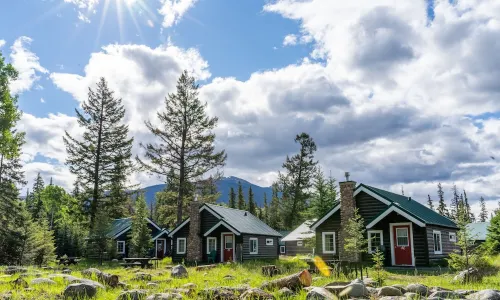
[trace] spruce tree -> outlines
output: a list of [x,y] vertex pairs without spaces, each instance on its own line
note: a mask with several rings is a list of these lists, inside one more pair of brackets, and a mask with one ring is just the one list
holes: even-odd
[[94,223],[91,228],[90,235],[90,242],[88,245],[88,251],[96,251],[98,255],[100,264],[102,265],[104,253],[109,249],[109,244],[111,241],[108,235],[111,225],[111,221],[107,215],[105,210],[100,209],[97,212],[94,219]]
[[448,216],[449,215],[444,198],[444,191],[443,191],[441,183],[438,183],[437,188],[438,186],[438,204],[437,211],[440,215],[444,216]]
[[304,221],[302,213],[307,211],[307,202],[310,198],[310,189],[312,185],[312,179],[316,170],[317,161],[314,160],[314,154],[317,149],[316,145],[312,138],[306,133],[302,133],[296,136],[295,140],[300,146],[299,153],[291,157],[287,156],[285,161],[282,166],[285,170],[284,174],[280,171],[278,176],[278,180],[282,192],[288,197],[282,202],[283,208],[284,224],[285,228],[290,229]]
[[264,204],[263,211],[264,209],[264,214],[263,219],[266,224],[269,222],[269,209],[267,201],[267,193],[264,193],[264,201],[263,199]]
[[428,207],[432,210],[434,210],[434,207],[433,202],[429,194],[428,196],[428,203],[427,201]]
[[472,223],[476,221],[475,218],[475,216],[470,207],[470,204],[469,204],[467,195],[465,189],[463,192],[464,197],[464,201],[465,209],[467,213],[469,220],[470,223]]
[[258,218],[263,221],[264,221],[264,217],[262,208],[261,207],[257,207],[258,214]]
[[344,238],[344,248],[345,252],[353,254],[356,259],[356,262],[360,261],[361,257],[361,253],[367,252],[367,240],[365,236],[366,229],[365,228],[364,220],[359,213],[358,208],[355,208],[353,218],[349,219],[345,225],[346,229],[345,228],[346,235]]
[[451,188],[453,196],[451,200],[450,210],[450,214],[451,218],[457,221],[460,214],[459,210],[460,200],[460,196],[456,185],[453,185],[452,190]]
[[30,207],[28,207],[32,214],[33,219],[39,219],[39,218],[44,216],[44,207],[42,199],[42,193],[44,189],[44,183],[43,179],[40,174],[41,173],[38,173],[32,188],[33,198],[33,205]]
[[111,219],[115,219],[122,218],[128,216],[128,211],[129,193],[126,191],[133,188],[130,186],[126,186],[127,178],[132,173],[132,169],[127,167],[121,159],[120,160],[121,154],[116,159],[113,171],[111,177],[111,181],[108,188],[109,194],[105,203],[105,208],[108,214]]
[[320,218],[326,214],[335,204],[337,201],[337,193],[336,182],[334,178],[330,177],[326,178],[324,173],[319,167],[314,175],[313,182],[312,195],[310,209],[312,218]]
[[215,148],[215,135],[213,131],[219,122],[217,117],[211,118],[207,116],[206,107],[198,98],[198,86],[195,82],[194,77],[189,76],[188,72],[184,70],[177,83],[177,92],[169,95],[165,102],[165,111],[156,113],[162,125],[156,126],[150,121],[145,122],[146,126],[160,142],[154,143],[140,144],[146,153],[144,159],[137,158],[138,162],[147,170],[160,176],[166,176],[171,169],[179,170],[175,173],[179,184],[177,206],[177,223],[181,224],[183,217],[183,204],[187,186],[190,182],[202,176],[212,169],[224,166],[227,156],[224,150],[217,152]]
[[479,221],[482,222],[486,222],[488,217],[488,213],[486,207],[485,201],[483,197],[481,195],[480,200],[480,208]]
[[109,189],[111,183],[117,180],[115,167],[119,164],[121,169],[128,170],[132,167],[130,158],[133,138],[128,138],[128,126],[124,124],[125,109],[121,99],[114,98],[113,93],[108,87],[105,79],[101,78],[95,90],[89,88],[87,101],[82,104],[83,112],[76,110],[79,125],[85,129],[82,140],[72,136],[67,131],[64,140],[68,154],[66,163],[71,171],[85,187],[92,191],[91,197],[90,218],[92,227],[98,207],[98,202],[101,198],[105,189]]
[[280,200],[278,196],[278,189],[277,184],[273,184],[272,187],[272,196],[270,205],[268,219],[269,217],[268,224],[269,226],[276,230],[281,229],[281,225],[280,212],[279,208],[280,206]]
[[249,187],[248,198],[248,210],[251,214],[256,215],[257,213],[256,209],[256,205],[254,201],[254,195],[251,186]]
[[133,254],[137,257],[145,257],[148,253],[152,246],[151,235],[151,231],[148,226],[148,222],[147,219],[148,215],[148,211],[146,201],[142,193],[136,200],[136,207],[134,216],[132,217],[131,238],[131,245]]
[[54,235],[52,230],[50,230],[48,222],[44,217],[39,220],[35,220],[31,224],[28,236],[28,247],[27,245],[28,253],[28,260],[32,263],[38,266],[47,265],[55,260],[56,255],[55,254],[56,249]]
[[238,183],[238,203],[237,208],[241,210],[246,210],[246,205],[242,187],[240,180]]
[[230,208],[236,208],[236,194],[233,187],[230,188],[229,198],[229,202],[228,204]]

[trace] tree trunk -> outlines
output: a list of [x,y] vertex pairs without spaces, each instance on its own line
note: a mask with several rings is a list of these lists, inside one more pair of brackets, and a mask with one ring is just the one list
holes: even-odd
[[101,108],[99,122],[99,128],[97,145],[96,160],[94,168],[94,181],[93,196],[93,200],[91,204],[91,216],[90,225],[92,229],[98,204],[98,190],[99,186],[98,185],[99,175],[100,157],[101,153],[102,133],[103,118],[104,100],[104,94],[101,100]]
[[280,289],[286,287],[292,290],[299,290],[303,288],[303,287],[307,287],[311,285],[312,281],[311,275],[308,270],[304,270],[300,272],[286,277],[285,277],[268,282],[261,285],[261,289],[268,289],[266,290],[275,289]]
[[0,157],[0,184],[2,183],[3,171],[3,153]]

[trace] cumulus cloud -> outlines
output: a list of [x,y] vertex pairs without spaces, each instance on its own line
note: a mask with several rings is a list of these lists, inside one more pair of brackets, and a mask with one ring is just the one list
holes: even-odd
[[2,48],[5,44],[6,43],[5,40],[1,40],[0,38],[0,48]]
[[48,73],[48,70],[41,66],[37,55],[28,49],[33,39],[23,36],[16,40],[11,48],[10,58],[13,65],[19,73],[18,79],[10,83],[10,88],[13,94],[21,93],[30,90],[33,86],[40,78],[40,74],[44,74]]
[[159,12],[163,17],[162,26],[166,28],[171,27],[179,22],[183,16],[190,8],[194,6],[197,0],[161,0],[162,5],[160,9],[159,8]]
[[283,46],[297,45],[297,36],[294,34],[289,34],[285,36],[283,42]]

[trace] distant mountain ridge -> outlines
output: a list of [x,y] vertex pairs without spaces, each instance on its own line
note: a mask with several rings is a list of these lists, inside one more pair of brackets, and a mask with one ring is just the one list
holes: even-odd
[[[224,177],[216,183],[217,191],[221,194],[216,203],[229,203],[229,193],[232,186],[237,196],[238,190],[238,182],[241,182],[244,197],[248,203],[248,193],[250,186],[254,194],[254,199],[259,207],[263,207],[264,203],[264,194],[267,194],[268,204],[269,204],[271,199],[272,193],[272,187],[262,187],[251,183],[243,179],[232,176],[228,177]],[[160,184],[147,187],[142,189],[144,193],[148,206],[155,202],[155,197],[156,193],[161,191],[165,189],[166,184]]]

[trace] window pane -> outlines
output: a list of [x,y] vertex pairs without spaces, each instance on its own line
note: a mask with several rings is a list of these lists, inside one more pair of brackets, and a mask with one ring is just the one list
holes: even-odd
[[380,247],[381,243],[381,233],[377,232],[371,232],[370,235],[370,242],[371,248],[369,249],[373,252],[377,252],[375,251]]
[[436,252],[440,252],[441,250],[441,235],[438,233],[434,233],[434,251]]
[[397,246],[407,246],[409,245],[408,240],[408,229],[406,228],[396,228],[397,242]]
[[325,250],[328,251],[334,251],[334,235],[332,234],[326,234],[325,237]]
[[212,238],[211,238],[209,239],[208,240],[208,251],[209,253],[214,250],[215,250],[216,246],[216,240]]
[[231,236],[226,236],[225,239],[225,248],[227,249],[231,249],[233,248],[232,244],[233,246],[233,237]]

